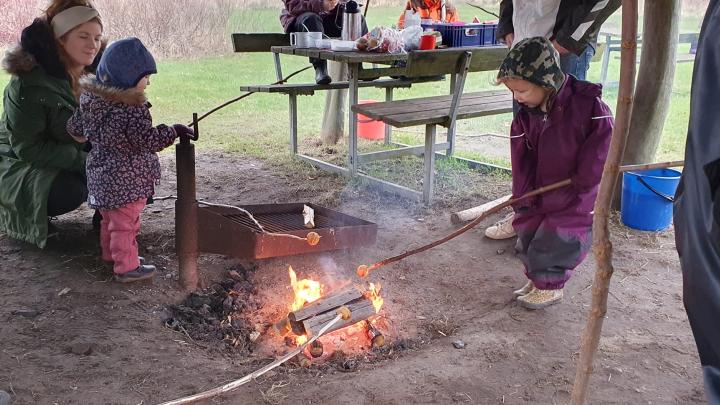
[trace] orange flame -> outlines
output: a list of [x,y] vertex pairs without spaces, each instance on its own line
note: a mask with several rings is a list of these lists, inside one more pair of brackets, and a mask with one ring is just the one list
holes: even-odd
[[384,300],[380,295],[381,286],[378,282],[377,286],[373,283],[369,283],[368,291],[367,289],[366,293],[366,297],[371,300],[375,309],[376,313],[378,313],[382,307]]
[[318,300],[321,296],[322,290],[322,286],[319,282],[309,279],[303,279],[298,281],[295,273],[291,266],[289,266],[289,275],[292,288],[294,292],[294,301],[290,307],[291,312],[301,309],[306,303],[310,303]]

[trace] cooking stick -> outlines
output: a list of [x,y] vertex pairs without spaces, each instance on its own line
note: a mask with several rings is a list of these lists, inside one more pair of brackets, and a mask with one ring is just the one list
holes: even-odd
[[357,268],[357,273],[359,277],[364,278],[373,270],[378,268],[401,260],[409,256],[425,251],[448,241],[460,235],[473,228],[490,215],[499,211],[520,201],[554,190],[571,185],[571,179],[567,179],[547,186],[545,186],[517,198],[511,199],[490,209],[474,220],[452,233],[440,239],[415,249],[403,253],[399,255],[384,259],[369,266],[362,265]]
[[193,395],[162,403],[161,405],[177,405],[188,404],[213,397],[233,390],[248,382],[257,378],[280,365],[286,362],[300,353],[309,345],[316,341],[320,337],[341,320],[350,318],[350,313],[347,307],[343,307],[338,312],[337,316],[324,325],[317,335],[312,336],[308,341],[282,357],[254,372],[249,374],[242,378],[218,387]]

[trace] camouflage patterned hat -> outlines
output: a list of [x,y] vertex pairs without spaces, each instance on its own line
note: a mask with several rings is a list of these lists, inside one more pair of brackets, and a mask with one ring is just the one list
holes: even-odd
[[531,37],[523,40],[514,45],[504,60],[500,67],[497,77],[498,81],[508,78],[514,78],[526,80],[539,86],[552,89],[558,92],[564,81],[564,75],[560,68],[559,55],[557,51],[549,40],[543,37]]

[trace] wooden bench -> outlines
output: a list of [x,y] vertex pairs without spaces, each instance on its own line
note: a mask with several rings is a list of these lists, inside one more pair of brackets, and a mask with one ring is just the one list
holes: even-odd
[[[452,75],[452,94],[444,96],[427,97],[367,104],[358,104],[350,107],[356,112],[398,128],[425,125],[425,141],[423,145],[392,150],[360,154],[359,159],[366,162],[381,159],[386,159],[409,154],[424,155],[424,176],[422,200],[427,203],[432,200],[434,184],[435,156],[437,151],[444,151],[446,156],[450,156],[454,146],[455,124],[457,120],[511,112],[513,107],[511,93],[506,90],[498,90],[463,93],[467,74],[471,72],[494,70],[498,68],[507,50],[499,47],[492,50],[477,48],[458,48],[435,51],[414,51],[409,54],[405,75],[409,78],[448,74]],[[448,127],[447,142],[436,144],[437,125]]]
[[[622,40],[617,34],[605,32],[600,35],[605,35],[606,41],[602,49],[602,58],[601,77],[600,84],[607,85],[615,84],[617,82],[607,83],[607,75],[611,52],[620,52],[622,48]],[[676,63],[682,63],[693,62],[695,58],[695,52],[697,48],[697,44],[699,39],[699,33],[683,33],[678,35],[678,44],[690,44],[690,49],[688,53],[678,53],[676,56]],[[640,37],[637,37],[637,49],[641,49],[642,41]],[[640,63],[640,58],[637,58],[636,63]],[[600,51],[600,45],[597,50]],[[614,59],[620,59],[618,56]]]

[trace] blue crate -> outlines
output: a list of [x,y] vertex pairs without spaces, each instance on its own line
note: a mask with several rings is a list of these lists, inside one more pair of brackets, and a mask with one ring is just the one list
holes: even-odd
[[432,29],[440,32],[443,39],[442,43],[446,46],[451,47],[486,46],[492,46],[499,43],[496,37],[497,29],[497,24],[473,23],[471,24],[457,25],[445,23],[434,23],[432,24],[422,24],[423,30]]

